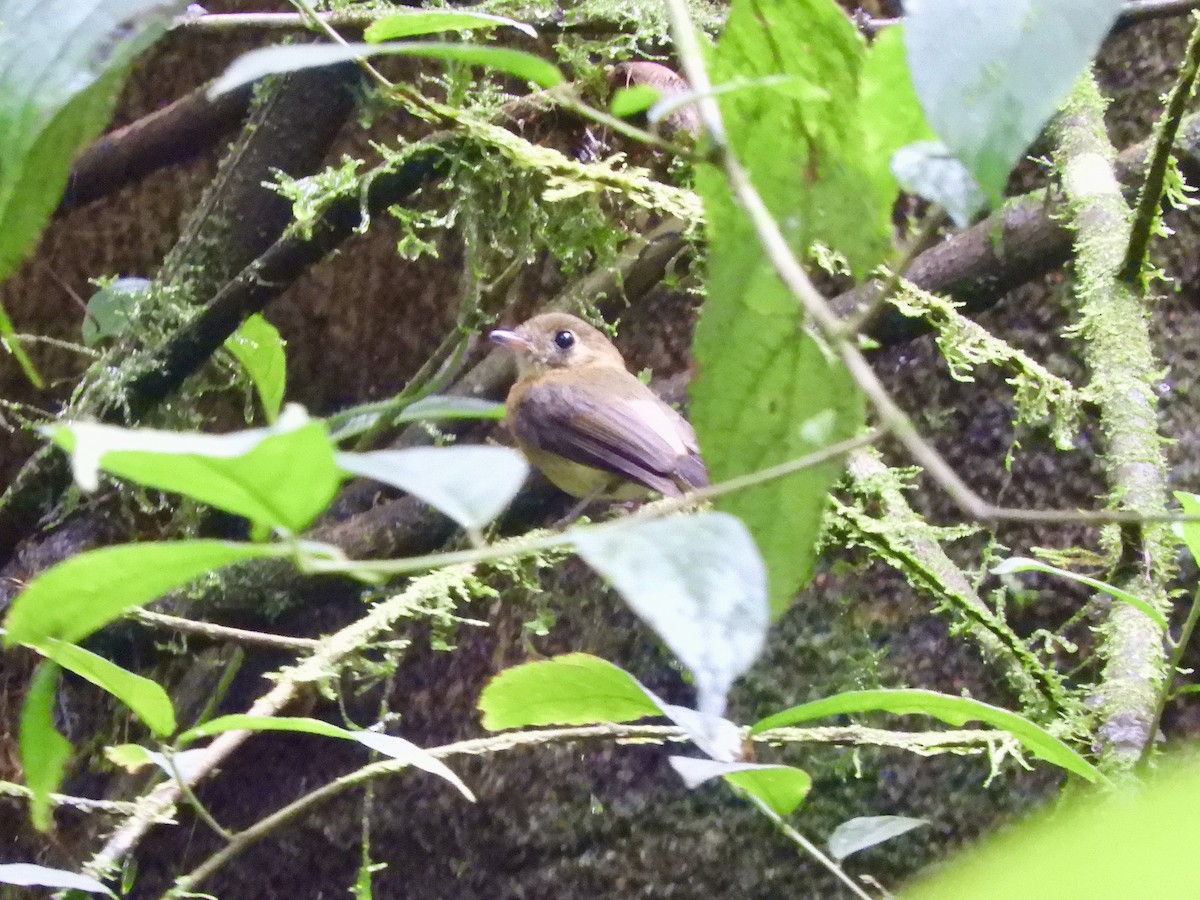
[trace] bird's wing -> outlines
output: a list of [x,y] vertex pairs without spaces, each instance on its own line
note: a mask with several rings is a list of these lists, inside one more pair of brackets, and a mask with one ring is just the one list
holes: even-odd
[[552,382],[534,385],[524,392],[509,421],[516,436],[530,445],[577,462],[618,475],[669,496],[679,494],[679,483],[696,486],[707,483],[707,477],[695,451],[690,426],[647,389],[644,396],[614,399],[587,384],[569,385]]

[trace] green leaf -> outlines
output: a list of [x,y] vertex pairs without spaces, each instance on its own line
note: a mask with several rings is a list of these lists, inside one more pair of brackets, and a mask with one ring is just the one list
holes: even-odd
[[[724,243],[710,245],[708,297],[697,325],[694,348],[700,372],[691,389],[690,416],[713,482],[719,482],[795,459],[857,434],[865,420],[864,399],[843,364],[828,357],[816,340],[804,330],[796,301],[770,271],[760,267],[738,273],[741,266]],[[718,497],[715,506],[742,519],[757,543],[769,572],[771,613],[780,615],[811,577],[829,491],[844,469],[841,460],[832,460],[771,482]],[[750,256],[758,251],[744,243]]]
[[503,403],[453,395],[430,395],[402,407],[398,413],[393,408],[398,405],[395,399],[353,407],[329,417],[326,421],[330,430],[332,440],[340,442],[367,432],[385,415],[396,425],[415,421],[438,420],[502,420],[505,413],[505,407]]
[[1034,755],[1094,782],[1102,779],[1100,772],[1073,749],[1038,725],[1010,711],[968,698],[919,689],[881,689],[847,692],[794,707],[760,720],[751,728],[751,734],[833,715],[878,711],[902,715],[915,714],[928,715],[955,726],[978,720],[1011,734],[1027,750]]
[[861,77],[861,116],[864,133],[863,156],[872,173],[882,203],[890,209],[898,193],[898,187],[892,169],[892,158],[898,150],[914,142],[932,140],[935,136],[927,121],[913,87],[906,56],[902,28],[890,26],[876,36],[868,50]]
[[91,893],[103,893],[115,897],[112,891],[95,878],[84,874],[27,863],[0,864],[0,883],[24,886],[34,886],[80,890]]
[[282,405],[286,383],[286,359],[284,351],[285,344],[277,329],[260,314],[256,314],[246,319],[238,330],[225,341],[225,347],[235,358],[254,383],[268,422],[276,422]]
[[532,38],[537,38],[537,32],[532,26],[507,17],[485,13],[463,12],[447,10],[414,10],[402,12],[376,20],[364,32],[364,40],[371,43],[436,33],[470,30],[487,30],[502,26],[511,27],[521,31]]
[[165,691],[155,682],[127,670],[79,646],[51,638],[35,647],[43,655],[115,696],[126,705],[158,736],[167,736],[174,732],[176,725],[172,703]]
[[1182,758],[1159,760],[1146,776],[1149,783],[1131,779],[1120,791],[1077,794],[1020,824],[1009,825],[979,845],[936,867],[899,894],[899,900],[1012,900],[1016,898],[1077,898],[1089,900],[1128,900],[1134,898],[1173,900],[1196,896],[1196,872],[1188,860],[1194,859],[1197,829],[1200,825],[1200,772],[1194,757],[1183,753]]
[[[1177,527],[1177,531],[1198,565],[1200,565],[1200,521],[1180,523]],[[1178,491],[1173,494],[1181,504],[1184,513],[1188,515],[1200,515],[1200,495]]]
[[652,695],[628,672],[600,658],[582,653],[572,653],[509,668],[492,678],[481,692],[478,707],[482,714],[482,727],[493,731],[511,728],[551,725],[585,725],[606,722],[627,722],[663,714]]
[[1135,607],[1152,619],[1165,632],[1168,627],[1166,618],[1148,602],[1130,593],[1105,582],[1040,562],[1029,558],[1015,557],[1003,561],[991,569],[992,574],[1003,575],[1032,571],[1056,575],[1087,585],[1120,601]]
[[905,5],[904,32],[913,83],[934,131],[974,176],[982,189],[996,201],[1002,196],[1011,169],[1084,72],[1122,8],[1122,0],[1018,0],[982,4],[974,0],[910,0]]
[[107,286],[97,291],[87,302],[87,314],[82,321],[81,336],[86,346],[94,346],[103,340],[120,336],[133,324],[139,303],[145,298],[151,283],[148,279],[135,277],[116,278]]
[[[0,170],[0,280],[8,276],[25,256],[62,197],[71,164],[78,150],[98,135],[108,121],[132,58],[165,32],[167,24],[187,3],[155,0],[0,0],[0,158],[4,163]],[[0,335],[34,382],[40,384],[27,356],[12,338],[11,322],[0,310]]]
[[930,824],[925,819],[891,815],[852,818],[838,826],[831,835],[828,842],[830,855],[839,862],[855,852],[875,846],[899,836],[919,827]]
[[105,757],[114,764],[132,773],[139,771],[149,764],[155,766],[171,779],[179,778],[189,782],[200,772],[209,753],[206,749],[186,750],[169,755],[135,744],[124,744],[105,748]]
[[[881,260],[891,241],[891,203],[874,184],[877,174],[888,178],[885,165],[872,164],[862,154],[866,135],[859,88],[867,49],[858,31],[832,0],[734,0],[710,67],[713,83],[762,83],[776,76],[790,76],[798,87],[817,85],[824,94],[770,90],[733,91],[719,96],[728,138],[794,249],[802,256],[818,240],[845,255],[856,274],[863,274]],[[718,191],[706,180],[698,185],[710,211],[716,194],[728,195],[722,180]]]
[[414,495],[456,521],[468,530],[479,529],[504,511],[528,475],[528,465],[517,451],[502,447],[461,445],[444,447],[425,447],[364,453],[337,453],[336,462],[346,472],[386,483]]
[[568,533],[580,556],[593,568],[608,579],[640,617],[647,622],[695,677],[700,711],[717,717],[724,713],[726,693],[735,679],[749,668],[762,650],[768,625],[766,572],[753,540],[739,518],[718,512],[704,512],[658,520],[590,529],[575,529]]
[[422,42],[388,44],[311,44],[278,46],[254,50],[236,59],[209,88],[209,98],[228,92],[265,76],[365,59],[380,55],[400,55],[456,61],[492,69],[526,80],[544,88],[554,87],[563,81],[563,75],[556,66],[530,53],[500,47]]
[[[717,83],[759,83],[785,75],[793,86],[820,85],[822,96],[779,90],[742,90],[723,93],[719,100],[731,142],[794,250],[802,257],[818,241],[845,255],[856,272],[864,272],[879,262],[890,240],[890,213],[896,185],[886,166],[867,160],[862,148],[870,133],[864,127],[860,86],[866,52],[861,37],[832,0],[735,0],[713,60],[712,73]],[[693,385],[690,412],[710,474],[717,482],[782,463],[854,435],[864,420],[863,400],[848,372],[807,333],[801,305],[777,277],[750,222],[732,196],[721,170],[703,165],[697,169],[697,186],[706,206],[708,280],[693,347],[699,374]],[[778,616],[811,576],[827,495],[843,466],[837,460],[767,484],[719,497],[717,508],[741,517],[756,540],[770,574],[770,607]]]
[[382,754],[439,776],[450,782],[468,799],[474,802],[475,796],[450,768],[423,749],[402,738],[377,732],[348,730],[317,719],[296,717],[275,717],[234,714],[216,718],[183,733],[178,740],[180,746],[200,738],[232,730],[301,732],[355,741]]
[[919,141],[898,149],[892,159],[892,170],[900,185],[906,190],[942,207],[959,227],[967,227],[975,215],[987,205],[987,198],[965,166],[949,152],[941,141]]
[[16,358],[26,377],[33,386],[40,389],[44,387],[44,382],[26,351],[21,344],[11,320],[1,303],[0,305],[0,346]]
[[770,765],[740,762],[726,762],[677,756],[673,756],[668,759],[689,789],[694,789],[701,784],[717,777],[759,799],[778,816],[786,816],[796,809],[811,790],[812,779],[804,770],[782,765]]
[[647,84],[637,84],[619,88],[614,94],[610,103],[610,112],[616,117],[628,117],[646,111],[659,100],[661,93],[657,88]]
[[51,662],[43,662],[35,669],[21,712],[19,728],[19,752],[26,785],[32,793],[30,805],[31,819],[36,829],[42,832],[48,831],[52,825],[51,809],[49,795],[60,787],[71,749],[69,742],[59,733],[54,724],[54,710],[56,706],[59,667]]
[[282,556],[290,552],[286,546],[199,540],[119,545],[90,551],[73,556],[39,574],[14,600],[5,621],[7,645],[24,644],[40,648],[51,638],[74,644],[131,609],[141,606],[205,573],[237,561],[268,556]]
[[77,482],[87,491],[98,487],[98,470],[166,491],[181,493],[266,526],[298,532],[328,505],[344,478],[334,461],[333,448],[322,421],[308,421],[299,407],[290,407],[274,427],[218,435],[121,428],[97,423],[74,423],[55,427],[50,433],[54,440],[72,453],[72,469]]

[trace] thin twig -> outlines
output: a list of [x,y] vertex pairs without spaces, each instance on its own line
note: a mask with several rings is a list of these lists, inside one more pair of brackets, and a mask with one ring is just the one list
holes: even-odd
[[843,883],[861,900],[874,900],[838,865],[805,836],[789,824],[760,798],[751,794],[746,794],[747,799],[754,805],[787,837],[815,859]]
[[322,642],[315,639],[301,638],[236,628],[138,609],[131,617],[145,625],[240,645],[255,646],[308,653],[318,648]]
[[1200,66],[1200,19],[1194,25],[1184,60],[1168,98],[1165,108],[1154,129],[1154,144],[1145,178],[1139,193],[1132,227],[1124,261],[1117,278],[1133,285],[1140,279],[1161,206],[1164,182],[1185,108],[1193,93]]
[[[118,815],[130,815],[136,808],[135,802],[100,800],[56,793],[51,793],[48,798],[52,806],[62,806],[88,812],[99,812]],[[34,792],[26,786],[6,781],[0,781],[0,796],[32,801]],[[167,819],[163,822],[169,822],[174,820]]]
[[1151,760],[1165,707],[1182,663],[1183,656],[1189,643],[1197,622],[1200,618],[1200,586],[1193,593],[1192,602],[1178,639],[1175,643],[1168,664],[1166,675],[1160,690],[1149,732],[1150,737],[1144,746],[1138,766],[1145,767]]
[[[175,886],[161,899],[181,897],[253,844],[305,813],[338,795],[378,778],[394,775],[411,767],[407,762],[396,760],[385,760],[366,765],[319,788],[266,816],[235,835],[234,840],[176,881]],[[867,744],[891,747],[921,754],[982,749],[993,746],[998,732],[983,729],[942,732],[895,732],[857,726],[774,729],[751,736],[754,741],[770,744],[809,742],[852,745]],[[671,726],[605,723],[571,728],[530,730],[499,734],[491,737],[465,740],[425,750],[436,759],[494,754],[522,748],[600,739],[617,741],[658,742],[685,742],[689,737],[683,729]]]

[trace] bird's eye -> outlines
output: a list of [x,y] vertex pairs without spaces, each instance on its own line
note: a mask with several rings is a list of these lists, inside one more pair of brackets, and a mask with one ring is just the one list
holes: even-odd
[[566,350],[573,346],[575,342],[575,335],[570,330],[563,330],[556,333],[554,337],[554,342],[559,349]]

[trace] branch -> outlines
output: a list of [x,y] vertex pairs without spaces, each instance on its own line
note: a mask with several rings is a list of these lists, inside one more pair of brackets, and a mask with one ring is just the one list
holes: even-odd
[[[1130,213],[1111,170],[1113,151],[1104,127],[1104,102],[1090,74],[1077,84],[1056,126],[1058,145],[1056,155],[1076,232],[1079,320],[1075,330],[1083,340],[1083,353],[1093,378],[1085,392],[1098,408],[1101,428],[1107,445],[1103,459],[1109,480],[1109,501],[1114,507],[1144,515],[1160,515],[1167,507],[1166,465],[1162,439],[1157,430],[1157,387],[1163,370],[1151,347],[1145,298],[1119,277],[1130,235]],[[1152,736],[1149,731],[1167,664],[1162,632],[1149,616],[1129,604],[1112,604],[1100,649],[1105,664],[1100,686],[1100,718],[1101,764],[1111,776],[1130,773]],[[1170,609],[1166,586],[1175,569],[1174,543],[1168,530],[1160,525],[1145,525],[1122,530],[1122,560],[1110,582],[1144,599],[1165,615]]]
[[1183,64],[1170,93],[1164,112],[1156,124],[1152,138],[1154,145],[1149,166],[1138,196],[1135,216],[1123,265],[1118,277],[1132,286],[1141,277],[1149,246],[1160,212],[1166,175],[1184,110],[1193,93],[1200,64],[1200,20],[1193,27]]
[[130,124],[101,136],[81,153],[71,165],[66,192],[56,211],[60,214],[115,192],[127,184],[134,182],[161,168],[192,159],[214,146],[241,122],[249,106],[251,91],[249,85],[210,100],[206,84],[170,104]]
[[[227,863],[253,845],[295,819],[337,796],[377,778],[395,775],[411,767],[406,762],[386,760],[368,765],[328,783],[272,813],[235,835],[234,839],[190,872],[175,881],[175,886],[160,899],[184,897]],[[974,753],[993,747],[1002,734],[986,730],[966,730],[939,732],[894,732],[857,726],[777,729],[754,735],[753,740],[774,745],[793,743],[823,743],[848,746],[870,745],[897,748],[924,755],[943,752]],[[442,760],[456,756],[493,754],[529,747],[547,746],[593,740],[617,741],[634,739],[643,742],[684,742],[689,738],[683,729],[674,726],[605,724],[571,728],[531,730],[462,741],[426,750],[429,755]]]

